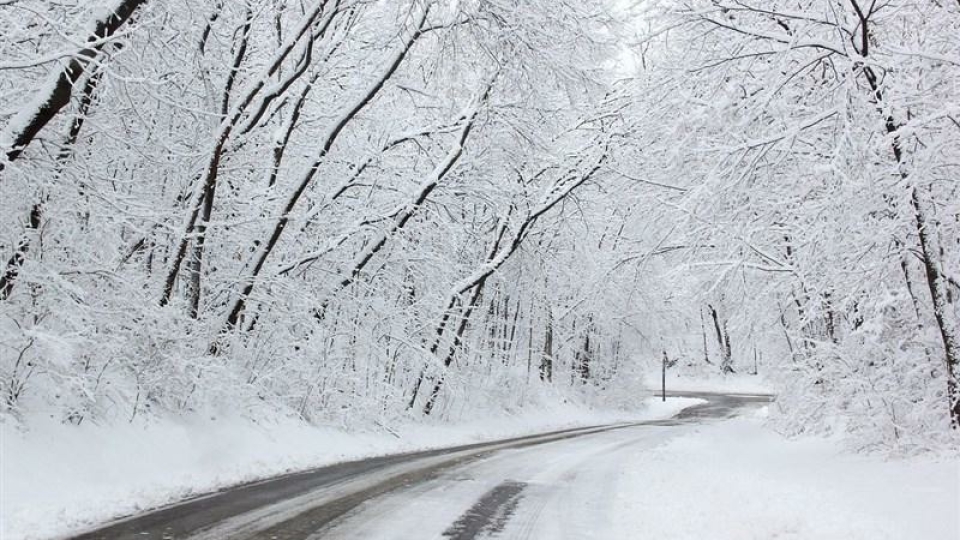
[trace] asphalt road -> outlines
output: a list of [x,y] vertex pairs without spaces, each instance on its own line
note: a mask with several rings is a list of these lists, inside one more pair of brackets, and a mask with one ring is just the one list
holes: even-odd
[[[641,429],[645,426],[680,426],[736,416],[743,408],[769,402],[769,396],[711,394],[687,392],[670,394],[707,399],[706,403],[690,407],[671,419],[646,422],[581,428],[487,443],[380,457],[338,464],[249,484],[192,499],[145,514],[123,519],[75,537],[79,540],[156,539],[225,539],[316,540],[330,536],[363,538],[344,533],[341,525],[371,501],[396,495],[419,485],[437,484],[441,477],[476,462],[508,451],[587,438],[614,431]],[[527,486],[522,482],[504,481],[478,497],[466,511],[451,521],[441,536],[458,540],[469,540],[491,535],[504,527]]]

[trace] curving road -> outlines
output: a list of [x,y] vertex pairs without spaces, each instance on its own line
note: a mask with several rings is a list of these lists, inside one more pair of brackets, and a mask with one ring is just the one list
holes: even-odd
[[617,453],[641,451],[695,428],[697,424],[735,416],[745,408],[756,407],[771,400],[767,395],[725,395],[687,392],[674,394],[708,400],[667,420],[582,428],[488,443],[368,459],[334,465],[233,488],[120,521],[75,537],[79,540],[152,539],[249,539],[292,540],[332,538],[383,539],[433,538],[463,540],[486,538],[584,538],[592,536],[611,486],[617,480]]

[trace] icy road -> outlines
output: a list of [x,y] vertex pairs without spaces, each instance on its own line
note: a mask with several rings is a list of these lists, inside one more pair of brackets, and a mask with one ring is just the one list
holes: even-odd
[[706,422],[730,417],[769,401],[765,396],[740,395],[686,394],[708,400],[670,419],[636,424],[587,428],[498,442],[345,463],[244,486],[193,500],[113,524],[75,538],[82,539],[301,539],[443,539],[464,540],[486,538],[522,539],[611,538],[612,489],[622,472],[619,466],[622,455],[655,447]]

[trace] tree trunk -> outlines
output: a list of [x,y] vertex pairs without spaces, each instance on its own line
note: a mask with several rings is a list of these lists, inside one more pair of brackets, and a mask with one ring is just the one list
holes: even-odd
[[[159,304],[164,307],[170,302],[174,288],[187,255],[187,249],[193,237],[198,236],[199,229],[198,224],[202,212],[208,216],[207,205],[212,206],[221,163],[229,140],[245,114],[252,111],[255,117],[275,96],[273,93],[261,94],[269,79],[278,72],[286,59],[299,41],[309,33],[311,40],[323,35],[336,15],[339,2],[329,12],[316,33],[311,30],[319,17],[326,12],[325,7],[329,0],[318,0],[302,18],[300,24],[289,39],[281,47],[261,73],[230,109],[229,114],[224,117],[219,126],[208,161],[201,178],[196,184],[189,211],[176,246],[164,283]],[[290,78],[294,79],[302,75],[302,71],[296,69]],[[279,85],[282,89],[288,85]],[[260,95],[260,102],[255,103]]]
[[[27,254],[43,219],[43,207],[46,197],[41,195],[41,201],[34,204],[29,214],[26,225],[26,230],[14,253],[8,260],[0,277],[0,301],[7,299],[12,292]],[[103,70],[98,69],[90,74],[84,84],[83,89],[76,114],[70,123],[70,127],[62,148],[57,157],[58,177],[62,170],[62,166],[70,156],[82,130],[89,112],[94,100],[94,95]],[[81,196],[85,190],[80,186]]]
[[579,376],[581,383],[587,383],[591,375],[591,368],[592,354],[590,338],[590,328],[588,327],[584,337],[584,343],[583,348],[578,356],[577,369],[577,375]]
[[700,310],[701,318],[702,339],[703,343],[703,354],[704,362],[708,365],[713,365],[709,358],[708,343],[708,333],[706,329],[706,323],[705,316],[702,309]]
[[[454,311],[460,303],[463,293],[458,287],[449,295],[447,306],[437,327],[434,339],[429,349],[430,356],[436,355],[448,326],[454,315]],[[489,263],[497,254],[507,230],[505,220],[501,220],[495,228],[496,232],[494,240],[485,257],[484,263]],[[411,398],[408,405],[409,410],[416,406],[422,384],[426,379],[427,367],[423,367],[415,382]],[[438,379],[431,397],[431,401],[438,395],[442,381],[442,376]],[[485,282],[486,276],[476,283],[480,285]],[[452,362],[453,357],[448,354],[446,359]],[[450,366],[445,360],[444,368]],[[432,411],[433,405],[428,402],[429,407]],[[475,296],[478,301],[479,296]]]
[[[920,191],[920,186],[914,185],[911,190],[910,197],[916,231],[920,239],[921,259],[934,313],[944,351],[944,361],[947,374],[947,398],[949,415],[953,429],[960,429],[960,389],[957,378],[960,367],[960,339],[957,335],[960,324],[953,313],[949,300],[948,282],[940,266],[940,248],[933,206]],[[878,75],[869,64],[864,64],[861,68],[883,118],[887,134],[893,138],[891,147],[901,180],[908,180],[909,175],[906,169],[901,142],[898,133],[900,126],[896,119],[883,108],[885,99]],[[857,0],[850,1],[860,21],[860,43],[854,45],[864,58],[868,57],[872,38],[869,18],[876,12],[872,8],[864,13]]]
[[[196,236],[193,242],[193,251],[188,260],[188,307],[190,316],[195,319],[199,316],[202,287],[203,260],[205,253],[206,236],[209,222],[212,216],[213,205],[218,184],[216,171],[214,171],[211,180],[206,183],[203,195],[203,203],[200,217],[196,229]],[[248,46],[251,27],[253,20],[253,14],[248,4],[244,22],[240,28],[239,40],[235,47],[235,51],[231,66],[226,79],[221,97],[220,110],[220,117],[226,119],[229,112],[230,98],[241,66],[244,60]],[[223,157],[224,147],[219,145],[214,151],[218,153],[214,158],[217,168]]]
[[717,311],[712,305],[707,305],[711,314],[721,354],[721,365],[720,363],[721,372],[725,374],[734,372],[731,364],[732,358],[732,350],[730,344],[729,336],[725,334],[724,330],[726,326],[725,322],[721,325]]
[[[86,41],[90,46],[79,50],[63,64],[58,63],[59,71],[50,74],[48,82],[42,85],[33,102],[23,109],[9,121],[5,134],[0,135],[0,144],[4,145],[3,151],[10,162],[16,160],[37,135],[70,101],[75,84],[80,79],[89,64],[93,62],[104,46],[104,41],[113,36],[119,28],[129,20],[133,14],[147,0],[121,0],[115,4],[110,13],[95,23],[93,31]],[[0,160],[0,173],[4,170],[5,163]]]
[[34,236],[36,235],[42,220],[42,203],[36,203],[32,208],[27,221],[24,235],[13,254],[7,261],[4,273],[0,278],[0,300],[6,300],[12,292],[15,283],[18,277],[26,256],[31,246]]
[[724,374],[728,374],[735,373],[735,370],[732,365],[732,349],[729,330],[728,331],[727,321],[724,321],[723,328],[723,334],[724,338],[723,345],[723,363],[721,367]]
[[[452,364],[462,344],[462,340],[471,316],[479,302],[486,283],[486,278],[477,284],[473,291],[469,302],[461,317],[452,342],[443,361],[444,368],[449,368]],[[434,408],[445,379],[441,376],[435,383],[423,411],[425,415],[430,415]]]
[[911,194],[911,202],[920,239],[921,257],[932,302],[934,314],[944,349],[944,361],[946,370],[948,407],[953,428],[960,429],[960,388],[957,377],[960,370],[960,338],[957,334],[960,329],[960,321],[957,320],[948,296],[948,283],[941,268],[939,239],[936,232],[936,222],[933,216],[933,206],[924,195],[919,194],[919,187],[913,187]]
[[545,335],[540,364],[539,371],[541,381],[551,383],[553,380],[553,321],[552,314],[548,305],[547,310],[547,315]]
[[369,105],[396,71],[414,44],[422,34],[426,23],[428,9],[422,9],[413,32],[406,38],[401,46],[392,56],[388,62],[385,69],[365,92],[345,110],[333,126],[321,140],[320,148],[309,167],[305,170],[294,191],[290,194],[273,226],[272,231],[255,256],[251,269],[226,319],[225,330],[233,329],[242,313],[248,297],[254,288],[256,280],[263,268],[266,261],[282,235],[290,219],[290,215],[311,182],[345,127],[355,118],[358,113]]

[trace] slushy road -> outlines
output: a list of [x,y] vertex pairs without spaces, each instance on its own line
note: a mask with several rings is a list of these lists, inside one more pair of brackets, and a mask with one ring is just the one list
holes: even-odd
[[582,428],[488,443],[369,459],[333,465],[254,483],[194,499],[120,521],[73,538],[81,540],[150,539],[254,539],[291,540],[335,538],[378,539],[409,539],[430,538],[464,540],[487,538],[589,538],[602,525],[606,501],[619,474],[618,455],[659,445],[704,423],[731,417],[769,402],[769,396],[683,393],[683,397],[694,397],[708,400],[666,420]]

